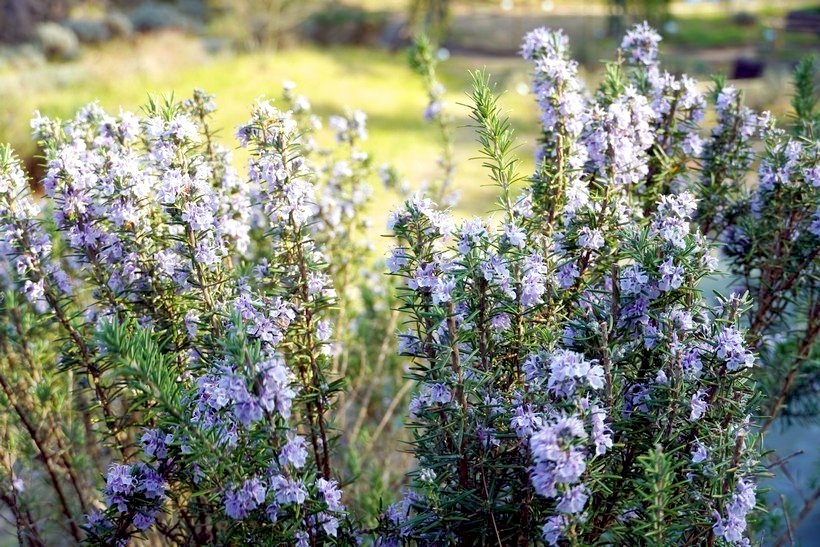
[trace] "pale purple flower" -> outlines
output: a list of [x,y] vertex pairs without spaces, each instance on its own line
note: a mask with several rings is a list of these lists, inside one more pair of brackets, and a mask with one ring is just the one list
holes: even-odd
[[139,489],[147,498],[163,500],[165,496],[167,485],[165,479],[153,468],[143,464],[137,464],[141,479],[139,485]]
[[622,293],[626,295],[638,295],[642,293],[649,281],[649,277],[641,267],[639,264],[633,264],[623,270],[623,272],[619,282]]
[[253,422],[261,420],[263,417],[263,410],[257,401],[253,400],[249,395],[243,400],[238,400],[233,407],[233,412],[235,417],[243,426],[248,427]]
[[[554,31],[542,28],[530,32],[524,39],[521,52],[523,56],[534,63],[534,70],[532,90],[541,111],[541,123],[544,130],[543,137],[543,145],[536,149],[536,164],[541,165],[546,159],[556,157],[559,145],[563,148],[562,153],[567,165],[572,169],[579,169],[584,165],[587,155],[584,145],[578,141],[587,117],[587,102],[582,92],[582,86],[577,77],[578,66],[576,62],[568,59],[568,39],[562,31]],[[568,137],[561,141],[559,134]]]
[[683,275],[684,271],[682,266],[676,266],[672,258],[668,258],[660,265],[659,272],[662,277],[658,284],[658,288],[662,291],[668,291],[679,288],[683,282]]
[[506,241],[513,247],[524,248],[526,244],[526,232],[520,227],[511,223],[504,224],[504,236]]
[[606,423],[606,413],[604,409],[597,405],[593,405],[590,409],[590,413],[593,430],[593,441],[596,447],[596,456],[604,455],[608,449],[613,446],[612,436],[612,431]]
[[488,231],[483,219],[475,217],[464,222],[459,231],[459,236],[458,249],[460,253],[465,254],[469,253],[482,239],[488,235]]
[[278,513],[279,509],[279,505],[274,501],[267,505],[265,512],[267,517],[270,522],[274,523],[278,521],[279,515]]
[[327,289],[327,288],[332,286],[332,282],[329,276],[322,272],[312,272],[308,274],[308,294],[312,296],[321,293]]
[[699,390],[692,395],[690,405],[691,409],[690,416],[690,421],[698,421],[705,413],[707,411],[708,405],[704,398],[705,394],[705,390]]
[[691,312],[682,308],[676,308],[669,312],[667,316],[670,322],[674,328],[680,331],[687,332],[691,331],[694,327],[694,320]]
[[691,193],[683,192],[674,196],[661,196],[658,201],[656,211],[652,217],[651,229],[652,233],[658,234],[666,241],[678,248],[683,248],[685,244],[685,237],[690,233],[690,225],[689,220],[697,207],[697,201]]
[[110,520],[106,518],[104,514],[99,510],[95,509],[86,515],[87,523],[88,526],[94,528],[109,528],[112,524]]
[[421,350],[421,343],[417,336],[409,329],[403,333],[398,335],[398,353],[401,355],[410,355],[412,356],[420,354]]
[[598,250],[604,245],[604,241],[602,233],[599,229],[585,226],[580,229],[578,240],[578,244],[580,247],[592,250]]
[[225,514],[229,517],[235,520],[240,520],[245,518],[248,514],[242,499],[238,493],[238,491],[233,490],[229,490],[225,493],[224,504]]
[[416,268],[414,275],[407,280],[407,286],[412,290],[430,289],[435,286],[436,282],[435,264],[429,262],[428,264],[422,265]]
[[116,494],[131,495],[137,484],[137,478],[132,474],[130,465],[114,464],[109,469],[106,481],[106,494]]
[[688,377],[695,377],[699,376],[703,368],[703,364],[700,358],[701,354],[701,350],[698,348],[693,348],[684,352],[682,359],[682,366]]
[[702,155],[705,140],[695,133],[688,133],[684,138],[682,145],[683,150],[687,155],[698,158]]
[[324,499],[328,506],[328,510],[336,512],[343,511],[344,507],[341,503],[342,492],[338,487],[338,482],[334,480],[327,480],[323,478],[319,478],[316,482],[317,489],[321,492]]
[[663,340],[664,336],[662,332],[654,324],[650,323],[643,326],[643,336],[644,346],[648,349],[652,349],[658,346],[659,343]]
[[334,516],[325,512],[323,512],[318,514],[317,521],[321,524],[322,528],[327,535],[332,537],[336,537],[338,533],[339,520]]
[[583,485],[578,485],[574,486],[564,493],[556,508],[560,512],[566,514],[572,514],[582,512],[589,497],[587,488]]
[[648,172],[648,157],[647,150],[653,145],[655,136],[651,124],[654,114],[645,97],[637,93],[636,89],[630,86],[610,105],[604,109],[597,106],[592,108],[590,122],[586,127],[584,141],[592,165],[601,177],[606,177],[609,183],[618,187],[642,184]]
[[812,216],[812,222],[810,226],[809,230],[814,237],[820,238],[820,206],[818,206]]
[[748,479],[740,478],[730,501],[726,508],[725,519],[715,511],[715,523],[713,527],[716,534],[732,544],[745,544],[743,534],[747,526],[747,516],[754,508],[756,503],[754,483]]
[[442,101],[437,99],[432,99],[424,110],[423,115],[426,122],[431,122],[437,118],[441,114],[443,107]]
[[167,448],[168,444],[172,443],[174,439],[174,435],[169,433],[164,433],[158,429],[146,429],[140,441],[143,447],[143,452],[148,456],[153,456],[160,460],[164,459],[168,456]]
[[44,280],[42,279],[35,282],[28,280],[25,281],[23,291],[26,297],[29,302],[36,305],[43,300],[45,295]]
[[588,205],[590,200],[589,190],[587,183],[576,177],[570,179],[565,189],[565,203],[563,211],[565,219],[569,221],[574,217],[577,212]]
[[293,379],[293,374],[280,357],[275,357],[257,364],[256,368],[259,373],[258,382],[258,402],[261,407],[270,412],[277,411],[284,419],[289,419],[293,400],[296,396],[296,392],[291,386]]
[[190,338],[192,339],[196,337],[198,333],[198,325],[200,321],[200,316],[197,310],[191,308],[186,314],[184,318],[184,324],[187,332]]
[[447,386],[441,383],[436,383],[429,386],[427,396],[429,403],[434,404],[438,403],[442,404],[446,404],[452,401],[452,392]]
[[733,326],[726,326],[718,335],[716,339],[716,353],[718,357],[726,361],[726,366],[729,371],[733,371],[753,366],[754,364],[754,355],[746,349],[745,342],[742,333]]
[[551,546],[555,546],[559,544],[559,540],[567,523],[566,517],[562,515],[549,516],[542,529],[542,535],[545,541]]
[[396,247],[390,251],[388,256],[385,262],[388,269],[391,273],[396,273],[408,263],[409,259],[406,249],[400,247]]
[[317,322],[316,327],[316,336],[318,341],[323,342],[328,340],[332,337],[333,331],[332,323],[328,320],[322,320]]
[[530,436],[530,447],[533,459],[536,464],[531,473],[534,487],[539,494],[548,497],[556,497],[555,484],[575,483],[587,468],[583,449],[576,444],[589,438],[580,418],[574,416],[558,416]]
[[495,315],[491,318],[490,323],[492,329],[497,332],[502,331],[509,329],[512,325],[512,321],[510,315],[505,313],[499,313],[501,314]]
[[804,178],[807,184],[815,188],[820,188],[820,166],[816,165],[815,166],[807,168],[804,174]]
[[692,462],[697,464],[702,462],[706,460],[708,456],[707,450],[705,446],[700,442],[696,440],[693,444],[692,455]]
[[144,531],[151,527],[154,523],[156,518],[157,510],[154,510],[148,513],[139,512],[134,516],[133,521],[134,526],[139,530]]
[[215,219],[213,210],[206,204],[189,203],[184,206],[182,216],[182,220],[190,225],[191,229],[195,231],[202,231],[207,230],[213,227]]
[[584,382],[594,389],[602,389],[604,384],[603,376],[604,372],[602,367],[595,362],[586,360],[582,354],[567,349],[558,349],[549,358],[549,368],[548,389],[558,396],[570,397],[574,392],[580,383]]
[[541,27],[533,30],[525,35],[520,52],[521,56],[526,60],[533,61],[541,57],[548,57],[563,58],[569,53],[569,40],[562,29],[554,30]]
[[649,412],[649,408],[648,404],[651,400],[649,389],[643,383],[635,383],[627,391],[625,400],[625,404],[622,411],[622,415],[626,418],[629,418],[635,411],[643,413]]
[[661,36],[645,22],[634,26],[627,32],[621,43],[621,48],[626,54],[631,62],[648,67],[657,64],[658,46],[662,39]]
[[529,437],[536,430],[541,428],[543,424],[543,420],[538,414],[534,412],[532,405],[528,405],[518,406],[515,408],[513,418],[511,419],[510,426],[519,438],[523,439]]
[[277,475],[271,481],[271,488],[275,494],[276,501],[283,505],[293,503],[300,505],[304,503],[308,496],[308,492],[301,480],[296,480]]
[[527,307],[537,304],[541,299],[546,289],[546,278],[547,268],[542,256],[534,252],[533,254],[525,258],[523,266],[523,272],[521,294],[521,305]]
[[506,294],[511,298],[514,297],[514,291],[511,282],[512,280],[509,268],[504,258],[492,252],[489,257],[480,264],[480,269],[483,277],[488,281],[498,286]]
[[570,261],[559,267],[556,273],[556,278],[560,287],[564,289],[570,289],[574,285],[576,280],[580,275],[579,269],[575,261]]
[[437,278],[432,291],[432,301],[435,306],[445,302],[449,302],[451,299],[451,294],[456,285],[455,279],[448,276],[442,276]]
[[288,442],[281,448],[279,456],[280,460],[283,465],[289,464],[298,469],[304,467],[307,460],[308,454],[304,437],[290,432],[288,434]]
[[172,136],[181,140],[187,140],[193,142],[200,142],[200,136],[198,127],[194,121],[187,116],[179,114],[168,123],[166,132],[164,136]]

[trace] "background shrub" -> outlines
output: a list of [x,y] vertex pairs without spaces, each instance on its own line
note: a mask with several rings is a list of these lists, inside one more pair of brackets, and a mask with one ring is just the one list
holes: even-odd
[[195,26],[193,22],[172,5],[150,2],[142,2],[135,8],[128,15],[135,31],[142,32],[171,29],[184,30],[191,30]]
[[35,32],[38,44],[42,49],[47,58],[54,60],[66,61],[76,58],[80,53],[79,41],[75,32],[71,28],[55,23],[50,22],[40,24],[36,27]]

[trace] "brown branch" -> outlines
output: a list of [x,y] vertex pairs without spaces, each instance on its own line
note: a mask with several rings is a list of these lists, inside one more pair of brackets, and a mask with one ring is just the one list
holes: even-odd
[[50,481],[59,501],[61,510],[69,526],[72,536],[77,542],[81,542],[81,532],[72,515],[71,509],[58,477],[51,454],[46,449],[36,427],[32,423],[24,409],[20,406],[11,387],[2,375],[0,375],[0,386],[14,409],[25,429],[38,451],[45,466]]
[[764,422],[760,430],[762,436],[771,426],[779,415],[787,398],[792,391],[800,371],[801,366],[805,360],[810,354],[815,345],[815,341],[820,333],[820,301],[813,306],[806,332],[800,345],[796,356],[788,372],[781,383],[778,393],[770,406],[769,415]]
[[[806,519],[811,513],[815,505],[820,498],[820,488],[817,488],[809,497],[798,515],[792,522],[792,528],[797,529],[802,521]],[[775,540],[774,545],[775,547],[779,547],[785,544],[789,539],[791,529],[788,529]]]

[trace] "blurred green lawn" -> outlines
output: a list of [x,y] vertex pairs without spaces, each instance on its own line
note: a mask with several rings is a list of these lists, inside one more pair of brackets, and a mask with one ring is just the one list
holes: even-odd
[[[420,79],[407,67],[406,54],[359,48],[295,49],[285,51],[218,56],[206,56],[190,38],[174,35],[141,38],[139,44],[113,44],[88,52],[83,60],[72,64],[41,67],[38,72],[0,74],[0,92],[5,100],[0,125],[0,142],[9,141],[25,157],[35,153],[35,144],[30,140],[28,122],[35,109],[52,116],[69,117],[83,104],[95,100],[113,114],[121,108],[137,110],[150,94],[170,94],[186,98],[196,86],[216,95],[217,107],[213,126],[220,128],[218,138],[232,148],[237,147],[233,138],[235,127],[247,119],[252,102],[259,96],[279,97],[283,80],[296,81],[298,91],[308,96],[316,113],[325,116],[343,111],[347,107],[367,112],[370,137],[364,148],[371,152],[377,165],[385,161],[394,164],[414,188],[438,175],[439,138],[434,126],[425,122],[422,115],[427,99]],[[440,66],[440,76],[449,91],[450,108],[457,118],[456,147],[457,170],[455,184],[462,197],[457,210],[459,214],[479,214],[493,208],[496,190],[486,186],[487,177],[479,161],[469,161],[477,148],[468,118],[469,71],[486,68],[504,94],[502,104],[513,113],[512,121],[524,145],[520,151],[526,173],[531,169],[537,122],[535,103],[525,90],[529,70],[523,61],[506,58],[454,56]],[[398,204],[398,195],[376,187],[372,208],[375,235],[383,233],[385,215]],[[245,156],[237,149],[236,164],[241,169]]]
[[[235,149],[234,128],[247,119],[252,102],[259,96],[279,97],[283,80],[296,81],[299,92],[308,96],[316,112],[323,116],[344,111],[345,107],[363,109],[369,116],[370,140],[365,144],[377,165],[385,161],[394,165],[415,189],[438,175],[439,138],[435,128],[421,117],[427,101],[420,78],[408,69],[405,53],[361,48],[298,48],[275,52],[210,55],[201,39],[177,33],[159,33],[85,49],[82,59],[69,63],[0,70],[0,142],[10,142],[25,159],[37,153],[30,136],[29,121],[35,109],[52,116],[69,117],[84,103],[96,100],[113,114],[121,108],[136,110],[144,103],[149,94],[170,94],[185,98],[197,86],[216,95],[218,107],[213,125],[219,129],[218,138]],[[509,111],[521,145],[522,172],[532,171],[532,154],[537,136],[537,108],[528,93],[529,67],[519,58],[501,56],[455,55],[440,65],[439,74],[449,91],[450,107],[457,119],[455,187],[462,195],[455,212],[460,215],[482,214],[494,208],[496,189],[486,186],[488,179],[480,161],[470,161],[477,149],[472,130],[467,127],[470,71],[485,68],[503,94],[500,104]],[[781,115],[788,103],[787,82],[763,80],[743,84],[753,107],[772,107]],[[386,243],[383,238],[385,216],[399,203],[399,196],[376,185],[371,210],[373,225],[371,239],[382,249]],[[245,156],[240,149],[236,155],[236,166],[242,169]],[[586,48],[585,40],[574,40],[573,50]]]

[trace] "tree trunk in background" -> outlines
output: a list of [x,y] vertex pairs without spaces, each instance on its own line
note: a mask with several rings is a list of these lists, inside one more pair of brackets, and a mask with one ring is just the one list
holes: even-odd
[[25,41],[31,38],[37,24],[44,22],[64,19],[68,14],[71,0],[5,0],[0,3],[0,42],[17,43]]

